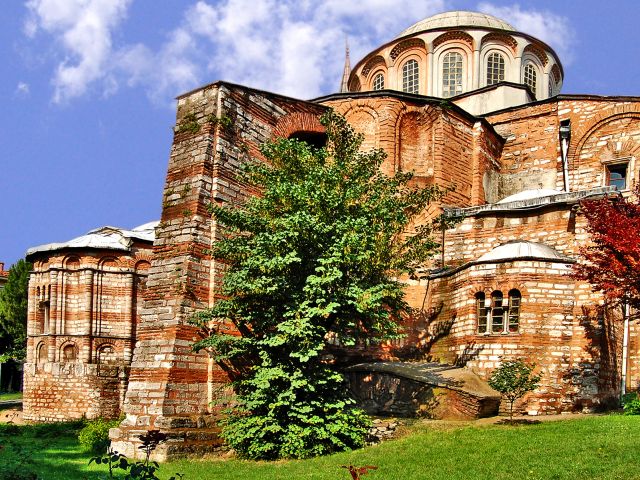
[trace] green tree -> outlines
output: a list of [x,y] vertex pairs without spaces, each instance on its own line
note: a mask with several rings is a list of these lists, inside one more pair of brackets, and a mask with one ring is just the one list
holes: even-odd
[[503,395],[509,403],[510,421],[513,421],[513,407],[516,400],[524,396],[527,392],[532,391],[537,387],[540,380],[540,375],[532,375],[536,364],[529,364],[520,359],[508,361],[503,361],[499,367],[493,372],[488,382],[491,387]]
[[[235,384],[240,405],[226,420],[223,437],[241,456],[258,459],[303,458],[362,446],[370,420],[354,405],[342,375],[333,368],[324,355],[329,342],[348,346],[400,337],[399,319],[409,311],[398,276],[410,275],[437,249],[429,226],[416,227],[416,219],[433,200],[441,198],[442,192],[436,188],[416,189],[409,186],[412,174],[400,172],[390,178],[379,170],[385,155],[381,149],[361,154],[362,136],[355,133],[342,116],[329,112],[321,120],[329,137],[325,148],[316,149],[303,142],[283,139],[264,145],[261,150],[267,162],[252,162],[244,167],[243,180],[261,191],[261,195],[251,198],[241,207],[212,206],[212,215],[226,230],[225,236],[214,245],[213,256],[227,265],[221,289],[225,299],[214,304],[213,308],[199,316],[198,323],[209,328],[211,335],[195,345],[196,350],[206,348],[220,361],[230,361],[250,366]],[[242,336],[224,334],[222,319],[232,321]]]
[[26,346],[27,305],[29,273],[33,266],[22,258],[10,268],[7,282],[0,292],[0,361],[10,359],[20,361],[25,358]]

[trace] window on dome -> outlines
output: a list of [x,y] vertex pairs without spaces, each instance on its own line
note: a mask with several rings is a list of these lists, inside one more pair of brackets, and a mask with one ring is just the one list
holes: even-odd
[[443,75],[442,80],[443,82],[442,95],[445,99],[456,95],[462,93],[463,71],[463,58],[461,54],[457,52],[448,52],[443,59]]
[[548,97],[552,97],[553,95],[553,82],[550,78],[548,88]]
[[528,86],[535,95],[537,91],[537,74],[534,66],[530,63],[527,63],[524,69],[524,84]]
[[373,83],[373,90],[381,90],[385,88],[384,81],[384,76],[381,72],[374,76]]
[[613,164],[609,164],[605,165],[606,181],[606,186],[613,186],[619,191],[627,189],[627,178],[629,161],[624,162],[618,162]]
[[404,64],[402,68],[402,91],[409,93],[418,93],[419,85],[419,68],[418,64],[416,60],[411,59]]
[[487,58],[487,73],[486,71],[487,78],[486,85],[492,85],[502,81],[504,81],[505,73],[505,62],[504,57],[499,53],[495,52],[490,54]]

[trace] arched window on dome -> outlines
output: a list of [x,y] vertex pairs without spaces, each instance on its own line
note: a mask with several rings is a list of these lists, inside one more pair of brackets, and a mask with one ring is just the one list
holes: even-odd
[[[385,80],[384,75],[383,73],[379,73],[374,76],[372,84],[373,90],[381,90],[385,88]],[[404,74],[403,77],[404,79]]]
[[418,63],[415,59],[411,59],[403,64],[402,71],[402,91],[404,92],[417,94],[419,89],[419,68]]
[[442,73],[442,98],[448,98],[460,94],[463,90],[463,56],[458,52],[448,52],[443,56]]
[[537,74],[536,69],[532,63],[527,63],[524,68],[523,73],[523,80],[524,84],[528,86],[535,95],[537,94]]
[[502,54],[494,52],[489,54],[487,58],[486,83],[488,85],[492,85],[505,80],[505,60]]

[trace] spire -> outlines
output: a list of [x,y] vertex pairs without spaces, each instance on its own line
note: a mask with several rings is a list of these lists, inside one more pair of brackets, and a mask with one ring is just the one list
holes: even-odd
[[348,86],[349,77],[351,72],[349,52],[348,38],[345,36],[345,61],[344,68],[341,85],[340,89],[340,93],[345,93],[349,91]]

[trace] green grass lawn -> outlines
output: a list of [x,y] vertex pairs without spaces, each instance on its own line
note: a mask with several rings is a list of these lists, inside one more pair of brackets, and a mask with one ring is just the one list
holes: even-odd
[[12,392],[10,393],[0,393],[0,401],[15,400],[21,400],[23,396],[22,392]]
[[[303,461],[257,462],[233,460],[189,460],[172,462],[161,466],[161,478],[166,479],[177,472],[185,474],[185,480],[284,479],[347,480],[351,477],[340,465],[349,464],[378,466],[378,470],[363,476],[363,480],[438,479],[454,480],[497,479],[604,479],[619,480],[640,478],[640,417],[612,415],[517,426],[495,425],[482,426],[464,425],[442,427],[426,422],[419,422],[410,428],[409,434],[402,438],[357,451]],[[99,479],[105,467],[87,466],[89,456],[80,450],[73,434],[74,428],[70,425],[18,427],[0,425],[0,444],[6,445],[0,452],[0,474],[16,458],[31,458],[31,468],[44,480]]]

